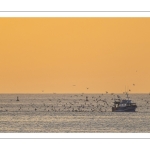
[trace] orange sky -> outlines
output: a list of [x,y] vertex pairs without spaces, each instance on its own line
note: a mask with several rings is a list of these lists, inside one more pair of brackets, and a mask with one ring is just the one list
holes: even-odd
[[150,18],[0,18],[0,93],[41,93],[43,89],[45,93],[74,93],[72,92],[80,93],[84,92],[95,93],[101,93],[106,91],[119,93],[125,91],[125,86],[129,88],[134,93],[150,92]]

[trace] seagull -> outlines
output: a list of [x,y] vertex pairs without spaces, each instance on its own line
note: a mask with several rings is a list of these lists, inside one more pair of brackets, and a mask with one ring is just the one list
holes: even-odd
[[117,98],[120,98],[119,94],[118,96],[117,94]]

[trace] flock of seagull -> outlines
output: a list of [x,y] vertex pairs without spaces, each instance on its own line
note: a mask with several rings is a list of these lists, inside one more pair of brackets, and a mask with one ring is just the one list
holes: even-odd
[[[107,103],[106,99],[102,99],[100,95],[98,97],[92,96],[90,99],[89,96],[82,95],[81,94],[79,99],[78,97],[80,96],[76,94],[70,96],[70,100],[68,99],[63,98],[53,99],[48,99],[48,101],[47,102],[43,100],[42,103],[42,104],[31,103],[30,106],[31,109],[35,111],[40,111],[63,112],[91,112],[95,111],[100,112],[106,112],[109,107],[112,107]],[[21,107],[17,110],[20,111],[21,111],[22,107]],[[17,101],[19,101],[18,98]]]
[[[83,93],[81,94],[67,95],[66,97],[60,96],[59,98],[56,96],[57,94],[50,98],[41,100],[37,102],[34,100],[27,101],[30,103],[22,103],[22,98],[21,100],[18,96],[16,100],[12,100],[16,102],[14,104],[12,101],[11,99],[12,108],[13,107],[16,109],[10,109],[10,107],[5,106],[1,104],[0,105],[0,111],[16,111],[21,112],[19,111],[23,111],[46,112],[107,112],[109,111],[110,112],[113,105],[113,103],[115,100],[116,99],[122,99],[120,95],[112,93],[109,94],[106,90],[106,93],[104,94],[88,95]],[[147,109],[149,109],[149,101],[147,100],[141,99],[143,103],[137,107],[141,108],[144,107]],[[107,98],[109,95],[109,99]]]

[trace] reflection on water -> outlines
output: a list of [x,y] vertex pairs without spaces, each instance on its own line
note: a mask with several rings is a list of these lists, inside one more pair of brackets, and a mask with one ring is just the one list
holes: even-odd
[[[138,109],[137,107],[136,112],[111,112],[111,108],[113,104],[114,98],[117,98],[117,95],[107,94],[45,94],[0,94],[0,132],[20,132],[24,133],[33,132],[57,132],[61,133],[68,132],[79,132],[77,133],[86,132],[95,132],[99,133],[118,132],[123,133],[146,132],[150,132],[150,106],[149,102],[150,94],[130,94],[130,98],[131,98],[133,102],[137,103]],[[122,98],[125,98],[125,95],[121,94],[117,94]],[[19,101],[16,100],[18,95]]]

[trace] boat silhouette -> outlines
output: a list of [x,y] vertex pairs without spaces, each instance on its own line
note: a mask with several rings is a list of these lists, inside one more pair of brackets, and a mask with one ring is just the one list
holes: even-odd
[[119,99],[115,99],[114,104],[114,106],[112,108],[112,112],[135,112],[135,111],[137,107],[136,103],[132,103],[132,102],[129,98],[127,94],[127,98],[129,99],[122,99],[124,100]]

